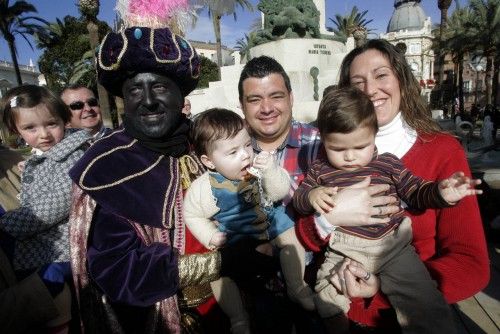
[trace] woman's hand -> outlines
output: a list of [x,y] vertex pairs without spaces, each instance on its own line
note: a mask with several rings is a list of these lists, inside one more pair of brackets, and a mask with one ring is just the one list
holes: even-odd
[[384,196],[379,194],[388,190],[390,186],[381,184],[370,186],[371,178],[368,177],[364,180],[343,189],[333,196],[334,208],[323,216],[333,225],[340,226],[358,226],[385,223],[390,221],[389,215],[397,212],[401,209],[396,205],[397,199],[392,196]]
[[380,288],[380,280],[376,275],[368,272],[359,262],[346,258],[340,267],[330,279],[330,281],[338,291],[342,292],[347,298],[354,298],[358,297],[363,298],[369,298],[374,296]]

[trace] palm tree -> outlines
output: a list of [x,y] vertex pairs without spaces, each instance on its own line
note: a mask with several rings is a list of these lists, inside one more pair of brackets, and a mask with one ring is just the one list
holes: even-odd
[[220,23],[222,16],[227,15],[233,15],[236,21],[236,14],[235,10],[237,5],[244,9],[249,9],[247,10],[253,11],[253,7],[249,0],[199,0],[200,5],[208,9],[209,16],[211,16],[216,40],[217,56],[217,64],[219,67],[219,72],[222,65],[222,47],[221,38]]
[[249,35],[245,34],[244,38],[241,38],[236,41],[236,44],[234,48],[238,51],[239,51],[241,57],[242,63],[245,59],[247,61],[251,59],[252,58],[251,53],[250,51],[252,47],[256,45],[256,41],[255,40],[257,31],[250,31]]
[[42,49],[49,48],[56,44],[60,42],[64,32],[65,23],[58,18],[56,18],[56,23],[48,23],[46,30],[41,33],[37,32],[34,36],[35,41],[37,49]]
[[475,45],[482,50],[483,55],[486,59],[486,73],[485,77],[486,99],[486,104],[491,104],[492,100],[492,76],[494,59],[498,50],[497,47],[499,45],[500,35],[500,0],[470,0],[470,7],[474,14],[475,20],[475,24],[470,27],[471,31],[475,36]]
[[238,51],[239,51],[241,57],[241,61],[250,57],[249,42],[249,37],[246,33],[244,37],[245,38],[241,38],[236,41],[236,44],[234,48]]
[[[91,49],[92,51],[96,50],[99,44],[99,40],[97,20],[97,16],[99,12],[99,6],[100,8],[99,0],[79,0],[79,9],[82,15],[87,21],[87,29],[89,33],[89,38]],[[109,100],[107,91],[103,86],[97,83],[97,87],[100,104],[103,120],[104,125],[111,128],[113,127],[112,119],[111,117]]]
[[353,36],[355,31],[359,31],[366,30],[366,33],[368,33],[372,30],[367,28],[367,25],[374,20],[367,20],[365,17],[368,11],[367,10],[359,12],[357,7],[355,5],[352,9],[350,14],[345,16],[339,14],[335,14],[335,19],[329,18],[329,19],[334,25],[335,23],[335,28],[328,27],[327,30],[335,32],[335,39],[344,43],[346,42],[349,37]]
[[474,23],[474,15],[470,8],[466,7],[464,8],[457,8],[453,13],[447,23],[446,27],[442,32],[442,40],[437,40],[436,43],[441,49],[443,53],[449,52],[452,56],[453,61],[455,65],[456,73],[458,73],[458,84],[457,82],[460,112],[464,112],[463,72],[464,56],[468,53],[474,52],[474,36],[471,32],[470,28]]
[[[443,33],[447,23],[447,13],[450,6],[452,0],[438,0],[437,3],[440,10],[441,17],[440,19],[439,42],[441,43],[443,37]],[[441,88],[440,97],[440,103],[442,104],[443,91],[442,90],[442,85],[444,78],[444,70],[445,56],[441,49],[442,45],[439,46],[440,51],[438,55],[439,63],[439,72],[438,81]]]
[[[17,57],[17,50],[15,42],[15,35],[19,35],[25,39],[32,50],[34,48],[27,37],[29,35],[42,34],[45,29],[46,21],[36,16],[23,16],[28,13],[36,13],[37,11],[33,5],[25,1],[17,1],[10,5],[8,0],[0,0],[0,34],[6,41],[10,51],[18,85],[22,85],[22,80]],[[44,25],[38,24],[43,23]]]

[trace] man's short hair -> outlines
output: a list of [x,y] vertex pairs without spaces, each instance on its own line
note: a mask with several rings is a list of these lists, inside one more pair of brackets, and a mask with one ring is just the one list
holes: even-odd
[[69,90],[73,90],[86,89],[90,91],[95,95],[93,96],[97,96],[97,94],[90,88],[82,84],[76,83],[72,84],[70,84],[65,86],[61,92],[60,94],[61,98],[62,96],[65,92]]
[[321,102],[318,113],[317,124],[320,134],[323,137],[331,133],[341,133],[345,134],[353,131],[360,127],[368,126],[377,134],[378,128],[377,119],[373,104],[370,99],[365,93],[354,87],[347,87],[343,88],[337,88],[328,90],[324,96]]
[[211,108],[195,116],[191,129],[190,137],[195,151],[198,156],[209,154],[213,151],[214,147],[213,145],[216,140],[234,138],[245,126],[245,122],[239,115],[234,112],[227,109],[219,108]]
[[288,92],[291,92],[291,85],[289,77],[281,65],[273,58],[266,56],[261,56],[252,59],[246,64],[241,73],[238,85],[239,99],[241,103],[243,100],[243,81],[249,78],[263,78],[272,74],[277,74],[281,75],[283,79]]

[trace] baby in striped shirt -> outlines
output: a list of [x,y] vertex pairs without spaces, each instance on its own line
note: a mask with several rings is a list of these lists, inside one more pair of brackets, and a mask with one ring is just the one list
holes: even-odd
[[[482,193],[473,187],[481,182],[466,177],[463,172],[458,172],[439,182],[432,182],[413,175],[395,155],[389,153],[379,154],[375,145],[375,136],[378,130],[377,118],[373,104],[364,93],[355,88],[343,88],[328,92],[323,99],[318,112],[318,126],[327,156],[317,159],[311,166],[306,178],[294,194],[293,204],[300,214],[326,213],[335,205],[332,197],[338,190],[370,177],[372,184],[390,184],[387,194],[402,200],[412,209],[440,208],[454,205],[464,197]],[[330,234],[324,262],[317,274],[315,303],[327,329],[336,333],[348,331],[348,321],[346,315],[349,309],[350,300],[337,288],[342,286],[336,271],[347,257],[363,264],[368,273],[364,280],[369,280],[372,272],[380,278],[381,290],[388,298],[395,310],[403,332],[416,325],[418,329],[426,328],[426,318],[430,314],[443,325],[441,332],[454,333],[450,310],[443,297],[411,244],[412,238],[411,221],[401,209],[398,213],[391,215],[389,223],[359,226],[330,226]],[[434,328],[420,332],[436,332]]]

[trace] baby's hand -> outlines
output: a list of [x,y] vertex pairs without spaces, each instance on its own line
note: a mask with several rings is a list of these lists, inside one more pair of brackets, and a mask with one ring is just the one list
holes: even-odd
[[269,168],[273,165],[274,161],[274,156],[271,152],[262,151],[256,156],[255,157],[253,163],[253,167],[261,170],[265,170]]
[[17,167],[21,173],[23,173],[26,162],[27,161],[21,161],[17,163]]
[[338,191],[338,187],[317,187],[309,192],[308,198],[310,203],[313,207],[318,213],[323,214],[327,213],[333,208],[335,204],[332,198]]
[[226,233],[222,232],[215,232],[211,239],[209,243],[210,245],[217,248],[221,247],[226,243],[227,239]]
[[442,180],[439,184],[439,190],[442,197],[446,201],[451,205],[455,204],[463,198],[467,196],[482,194],[482,190],[473,188],[477,185],[481,184],[481,180],[477,179],[472,179],[465,176],[463,172],[457,172],[447,179]]

